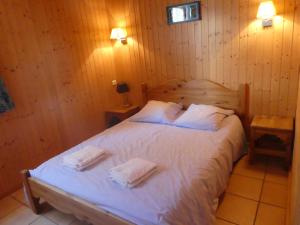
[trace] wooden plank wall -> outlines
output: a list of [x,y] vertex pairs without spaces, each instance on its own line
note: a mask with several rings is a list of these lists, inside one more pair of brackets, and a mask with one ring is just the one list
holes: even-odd
[[[99,132],[104,129],[104,117],[103,113],[105,102],[110,103],[114,93],[111,84],[111,80],[116,78],[111,42],[109,39],[110,31],[105,2],[98,0],[79,1],[67,0],[0,0],[0,75],[4,80],[17,107],[13,111],[0,115],[0,197],[20,186],[19,171],[25,168],[31,168],[62,151]],[[110,102],[106,101],[110,95]]]
[[[121,100],[111,86],[111,79],[124,80],[130,83],[131,90],[131,101],[137,104],[141,100],[140,83],[145,81],[154,87],[172,78],[196,79],[205,78],[219,82],[230,88],[237,88],[240,83],[249,82],[251,89],[251,114],[295,115],[300,59],[300,21],[300,0],[274,0],[278,13],[272,28],[263,30],[256,16],[259,0],[201,0],[203,20],[195,22],[169,26],[166,22],[166,6],[189,1],[177,0],[85,0],[80,1],[64,0],[0,0],[0,75],[4,80],[16,104],[16,109],[0,116],[0,197],[19,186],[18,174],[20,169],[32,167],[67,148],[74,145],[100,131],[104,128],[103,108]],[[128,45],[113,43],[109,40],[110,30],[116,26],[125,26],[129,34]]]
[[[171,78],[182,78],[186,79],[203,78],[212,80],[221,83],[230,88],[236,89],[240,83],[249,83],[251,90],[251,114],[295,115],[300,58],[299,0],[273,0],[279,14],[274,21],[274,27],[267,29],[262,29],[261,22],[255,18],[260,0],[201,0],[202,10],[202,21],[187,23],[168,26],[166,20],[166,6],[174,4],[188,2],[188,0],[117,0],[111,1],[107,0],[107,4],[111,26],[118,26],[121,20],[121,25],[126,26],[130,39],[129,45],[114,47],[116,64],[121,64],[117,68],[118,73],[122,73],[131,81],[131,85],[137,87],[140,81],[144,81],[155,87]],[[138,94],[134,93],[133,98]]]

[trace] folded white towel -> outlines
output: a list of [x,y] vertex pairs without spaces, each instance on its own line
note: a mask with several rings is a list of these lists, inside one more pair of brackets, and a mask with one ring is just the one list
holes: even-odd
[[105,151],[102,149],[97,148],[92,146],[87,146],[82,149],[73,153],[70,154],[63,157],[63,163],[64,165],[80,171],[94,164],[100,160],[105,156]]
[[156,171],[157,166],[155,163],[147,161],[142,159],[136,158],[130,160],[123,164],[113,168],[110,171],[110,178],[114,181],[118,183],[122,186],[131,188],[134,187],[146,179]]

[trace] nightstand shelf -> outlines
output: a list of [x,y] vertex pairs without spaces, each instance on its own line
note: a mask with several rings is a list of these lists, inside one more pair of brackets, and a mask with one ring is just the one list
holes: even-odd
[[263,116],[255,116],[251,124],[251,130],[250,153],[250,160],[253,162],[255,155],[264,155],[277,157],[284,158],[286,162],[287,167],[290,165],[292,149],[293,138],[294,122],[293,118],[289,117]]
[[107,127],[111,127],[126,119],[135,114],[139,111],[140,107],[137,105],[131,105],[133,106],[125,107],[119,106],[112,108],[106,109],[105,111],[106,117],[106,121]]

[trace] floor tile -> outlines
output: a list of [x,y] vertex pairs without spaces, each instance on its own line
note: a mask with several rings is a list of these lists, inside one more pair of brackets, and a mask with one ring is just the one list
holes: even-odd
[[76,220],[74,216],[66,214],[63,213],[56,210],[57,209],[52,209],[47,212],[46,212],[42,215],[44,216],[58,225],[68,225],[74,221]]
[[288,190],[287,186],[275,183],[267,182],[265,182],[264,185],[263,189],[261,202],[267,203],[285,208],[287,203],[287,196]]
[[6,198],[0,200],[0,219],[7,215],[16,209],[22,206],[19,202],[10,197],[6,197]]
[[235,225],[235,224],[225,221],[221,219],[218,219],[217,217],[215,225]]
[[253,225],[257,208],[258,203],[256,201],[250,200],[226,193],[222,203],[221,204],[217,212],[217,217],[236,224],[243,225]]
[[0,224],[3,225],[27,225],[31,223],[36,220],[39,216],[33,213],[32,212],[30,209],[24,206],[21,206],[11,213],[9,214],[5,217],[1,219],[0,220]]
[[30,224],[31,225],[57,225],[54,223],[48,219],[42,216],[40,216],[40,217]]
[[262,161],[256,161],[251,164],[249,162],[249,158],[248,156],[244,156],[235,166],[234,171],[233,169],[233,174],[237,174],[260,179],[264,179],[265,174],[266,170],[266,163],[265,163]]
[[285,223],[285,209],[261,203],[259,206],[259,207],[256,220],[255,225],[284,225]]
[[82,221],[76,220],[69,225],[90,225],[90,224]]
[[247,198],[252,199],[258,201],[260,197],[263,181],[263,180],[233,174],[230,178],[230,181],[228,186],[226,192],[238,195]]
[[273,182],[285,185],[288,185],[288,171],[285,170],[282,165],[273,161],[268,165],[267,169],[266,178],[265,177],[266,181],[268,181]]
[[19,189],[18,191],[14,192],[11,196],[11,197],[20,202],[26,205],[27,205],[26,199],[25,198],[23,189]]

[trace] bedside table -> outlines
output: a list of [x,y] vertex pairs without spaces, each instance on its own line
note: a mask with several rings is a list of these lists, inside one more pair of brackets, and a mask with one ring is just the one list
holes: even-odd
[[256,154],[260,154],[265,155],[279,157],[283,158],[286,162],[286,166],[289,167],[291,160],[292,148],[294,129],[294,119],[291,117],[265,116],[255,116],[251,124],[251,129],[250,152],[250,161],[253,161]]
[[135,114],[139,111],[140,107],[137,105],[133,105],[129,107],[126,107],[118,106],[114,108],[110,108],[106,110],[105,111],[106,117],[106,121],[107,127],[109,127],[113,126],[126,119]]

